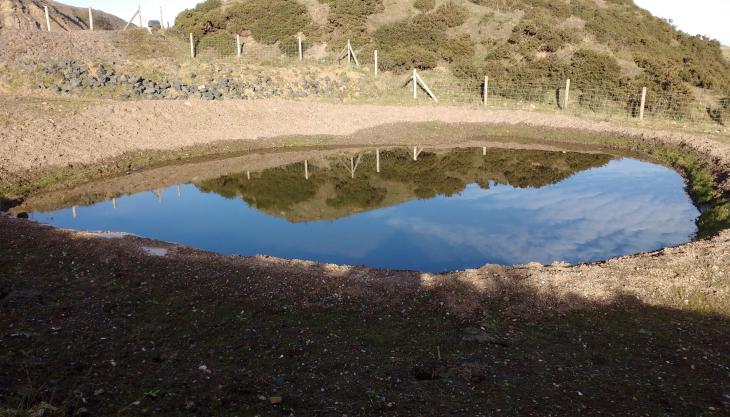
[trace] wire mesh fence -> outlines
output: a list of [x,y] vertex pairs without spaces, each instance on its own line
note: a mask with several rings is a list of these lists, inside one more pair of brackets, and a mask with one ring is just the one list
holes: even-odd
[[[730,97],[718,97],[706,92],[648,90],[642,100],[642,88],[633,86],[612,88],[585,85],[579,80],[573,80],[573,87],[568,87],[565,80],[545,80],[537,82],[521,82],[490,78],[486,80],[456,79],[439,71],[424,71],[420,76],[441,104],[477,105],[492,109],[518,109],[568,112],[572,114],[602,118],[641,119],[668,121],[684,124],[698,124],[720,127],[730,123]],[[199,62],[214,62],[220,60],[236,64],[271,65],[346,65],[366,67],[371,76],[376,76],[378,64],[377,51],[349,44],[329,45],[295,36],[269,44],[259,43],[249,37],[224,33],[214,33],[201,36],[170,30],[133,38],[136,44],[150,43],[148,48],[140,48],[134,59],[152,59],[159,56],[164,44],[172,56],[178,57],[187,55]],[[410,73],[397,74],[389,71],[372,84],[374,100],[396,98],[401,102],[412,94],[412,85],[408,86]],[[419,104],[430,100],[427,94],[418,87]]]

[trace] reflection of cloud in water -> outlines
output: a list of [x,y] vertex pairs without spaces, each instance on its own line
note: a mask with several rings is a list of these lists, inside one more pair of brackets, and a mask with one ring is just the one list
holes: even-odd
[[[663,167],[630,160],[616,160],[601,168],[585,171],[559,184],[536,189],[524,189],[517,191],[507,186],[497,186],[489,190],[483,190],[474,185],[468,187],[457,199],[472,201],[467,207],[454,207],[449,213],[463,220],[456,222],[437,213],[421,212],[416,217],[390,216],[386,224],[423,236],[425,247],[433,239],[444,240],[453,252],[475,251],[485,258],[495,262],[508,263],[536,261],[546,263],[558,260],[570,261],[600,259],[609,254],[627,254],[684,242],[695,232],[695,225],[690,219],[696,218],[698,212],[682,189],[683,180],[679,175]],[[464,225],[464,218],[474,218],[472,225]],[[439,258],[449,254],[432,253]]]

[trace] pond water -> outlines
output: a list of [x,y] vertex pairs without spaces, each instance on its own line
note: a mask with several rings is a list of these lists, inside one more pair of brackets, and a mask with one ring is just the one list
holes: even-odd
[[422,151],[414,162],[411,148],[379,150],[380,170],[374,150],[323,155],[282,166],[252,171],[242,165],[237,172],[179,184],[164,184],[151,191],[134,192],[96,201],[80,199],[85,205],[65,199],[54,208],[29,209],[31,218],[43,223],[80,230],[125,232],[227,254],[253,255],[260,254],[332,263],[435,272],[478,267],[488,263],[510,264],[566,262],[579,263],[658,249],[691,241],[696,233],[699,213],[685,190],[683,178],[671,169],[653,163],[605,154],[481,148]]

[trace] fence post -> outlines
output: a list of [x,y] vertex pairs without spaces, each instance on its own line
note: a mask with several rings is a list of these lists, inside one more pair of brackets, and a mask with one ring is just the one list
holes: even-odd
[[416,70],[414,67],[413,72],[412,78],[413,88],[413,98],[416,99],[417,97],[417,77]]
[[143,22],[141,11],[141,2],[138,9],[139,13],[138,15],[139,21],[139,27],[144,29]]
[[48,7],[44,5],[44,9],[46,22],[47,31],[51,32],[50,20]]
[[646,87],[643,87],[641,96],[640,109],[639,117],[643,122],[644,117],[644,113],[646,97],[647,89]]
[[378,75],[378,50],[374,50],[374,76],[377,77]]
[[160,6],[160,26],[163,31],[165,28],[164,23],[164,19],[162,6]]
[[352,62],[351,47],[351,43],[349,39],[348,38],[347,47],[348,63],[350,66]]
[[483,99],[483,103],[485,107],[488,105],[488,101],[489,83],[489,77],[485,75],[484,84]]
[[240,36],[238,33],[236,36],[236,49],[237,57],[240,58],[241,56],[241,52],[242,52]]
[[195,58],[195,50],[193,33],[191,33],[189,34],[190,44],[190,48],[191,58]]
[[298,50],[299,60],[302,61],[303,61],[303,53],[302,44],[302,40],[301,36],[298,36]]
[[568,108],[570,92],[570,88],[571,80],[569,79],[566,80],[565,94],[564,105],[564,109],[566,109]]
[[379,148],[376,148],[376,172],[379,173],[380,173],[380,157]]
[[90,8],[88,8],[89,23],[89,27],[92,32],[94,30],[94,26],[92,9]]

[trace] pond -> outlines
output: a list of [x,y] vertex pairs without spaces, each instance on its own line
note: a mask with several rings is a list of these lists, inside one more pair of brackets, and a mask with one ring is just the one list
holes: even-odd
[[320,262],[436,272],[479,267],[489,263],[511,264],[596,261],[686,243],[696,236],[699,212],[686,192],[684,179],[673,170],[651,162],[597,152],[475,147],[471,148],[414,150],[405,148],[337,150],[302,153],[261,154],[141,173],[26,202],[23,208],[36,221],[60,227],[92,231],[120,231],[226,254],[254,255],[259,254]]

